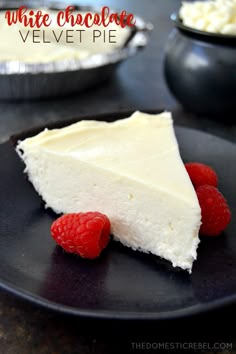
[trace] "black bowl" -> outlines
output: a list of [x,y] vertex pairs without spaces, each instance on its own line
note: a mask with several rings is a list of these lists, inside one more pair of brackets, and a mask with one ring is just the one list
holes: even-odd
[[236,36],[210,33],[193,29],[186,26],[180,20],[176,14],[171,16],[176,28],[170,33],[165,52],[164,67],[164,71],[167,84],[170,90],[173,94],[187,109],[196,114],[217,117],[221,117],[228,120],[236,110],[236,100],[235,96],[236,88]]

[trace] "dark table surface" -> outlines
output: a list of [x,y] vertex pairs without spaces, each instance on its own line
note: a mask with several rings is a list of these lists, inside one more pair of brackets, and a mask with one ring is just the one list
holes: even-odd
[[[80,94],[64,98],[42,101],[13,103],[5,102],[0,102],[0,142],[7,140],[11,134],[16,133],[30,127],[34,127],[50,122],[69,119],[73,117],[89,114],[133,110],[167,109],[173,112],[176,124],[191,127],[209,132],[229,140],[236,142],[236,124],[225,125],[219,121],[215,121],[206,117],[197,117],[183,109],[169,93],[164,80],[162,64],[165,44],[172,25],[169,19],[170,13],[177,10],[180,4],[179,0],[116,0],[112,1],[96,1],[97,6],[103,4],[136,13],[154,24],[154,29],[151,35],[148,47],[137,55],[121,65],[114,76],[103,85]],[[158,352],[154,344],[158,342],[168,343],[172,342],[209,343],[223,342],[226,348],[228,342],[232,348],[236,341],[236,331],[235,326],[236,306],[232,305],[207,314],[186,319],[167,322],[137,323],[105,322],[74,319],[56,314],[36,307],[0,290],[0,354],[57,354],[98,353],[142,352]],[[210,352],[211,345],[204,347],[204,352]],[[191,345],[188,350],[179,350],[190,353]],[[169,351],[167,343],[165,352]]]

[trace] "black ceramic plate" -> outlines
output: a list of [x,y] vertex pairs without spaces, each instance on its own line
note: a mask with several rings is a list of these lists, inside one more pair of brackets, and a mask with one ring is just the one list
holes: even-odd
[[[227,198],[233,214],[233,220],[225,233],[219,238],[204,238],[199,246],[198,259],[194,264],[192,275],[179,269],[175,269],[168,263],[157,257],[135,252],[113,241],[100,258],[94,261],[83,260],[78,257],[64,253],[51,239],[49,231],[50,225],[56,216],[52,211],[44,209],[42,202],[23,173],[23,164],[18,157],[11,142],[0,145],[1,164],[0,169],[0,286],[18,296],[48,308],[64,313],[95,318],[144,319],[169,319],[197,313],[236,301],[236,224],[235,220],[236,210],[235,182],[236,178],[236,145],[199,131],[178,127],[176,131],[182,156],[185,161],[196,160],[212,165],[219,173],[220,188]],[[116,119],[122,115],[112,116]]]

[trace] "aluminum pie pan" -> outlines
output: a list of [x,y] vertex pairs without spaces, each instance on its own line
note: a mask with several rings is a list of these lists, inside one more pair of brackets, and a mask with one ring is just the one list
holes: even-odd
[[[18,61],[0,62],[0,100],[25,100],[47,98],[67,95],[85,90],[90,87],[97,85],[110,77],[113,73],[116,67],[123,61],[136,54],[139,50],[147,45],[149,37],[149,32],[153,26],[139,17],[135,16],[136,24],[130,31],[130,35],[124,46],[114,50],[112,52],[92,55],[83,59],[74,59],[59,61],[54,61],[43,63],[26,63]],[[43,7],[52,10],[64,9],[69,5],[64,3],[44,2]],[[0,1],[0,10],[12,9],[20,7],[18,1],[11,1],[10,6],[8,1]],[[94,12],[101,10],[90,6],[81,6],[70,4],[80,11],[89,11]],[[25,1],[24,5],[28,7],[39,8],[39,3],[32,1]]]

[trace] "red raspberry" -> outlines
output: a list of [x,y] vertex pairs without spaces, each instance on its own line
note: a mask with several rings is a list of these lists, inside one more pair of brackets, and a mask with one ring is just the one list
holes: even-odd
[[225,230],[229,223],[231,219],[231,213],[227,202],[223,196],[218,189],[212,186],[205,185],[197,188],[196,191],[201,209],[202,217],[202,224],[200,230],[200,234],[208,236],[216,236]]
[[209,166],[201,163],[195,162],[191,162],[185,164],[186,169],[193,184],[195,188],[202,185],[211,185],[215,187],[217,187],[218,181],[217,175],[215,171]]
[[75,213],[63,215],[53,222],[51,229],[51,234],[55,241],[67,252],[78,254],[82,257],[92,259],[98,257],[103,249],[106,247],[109,241],[110,229],[110,222],[106,215],[96,212],[87,212],[85,213]]

